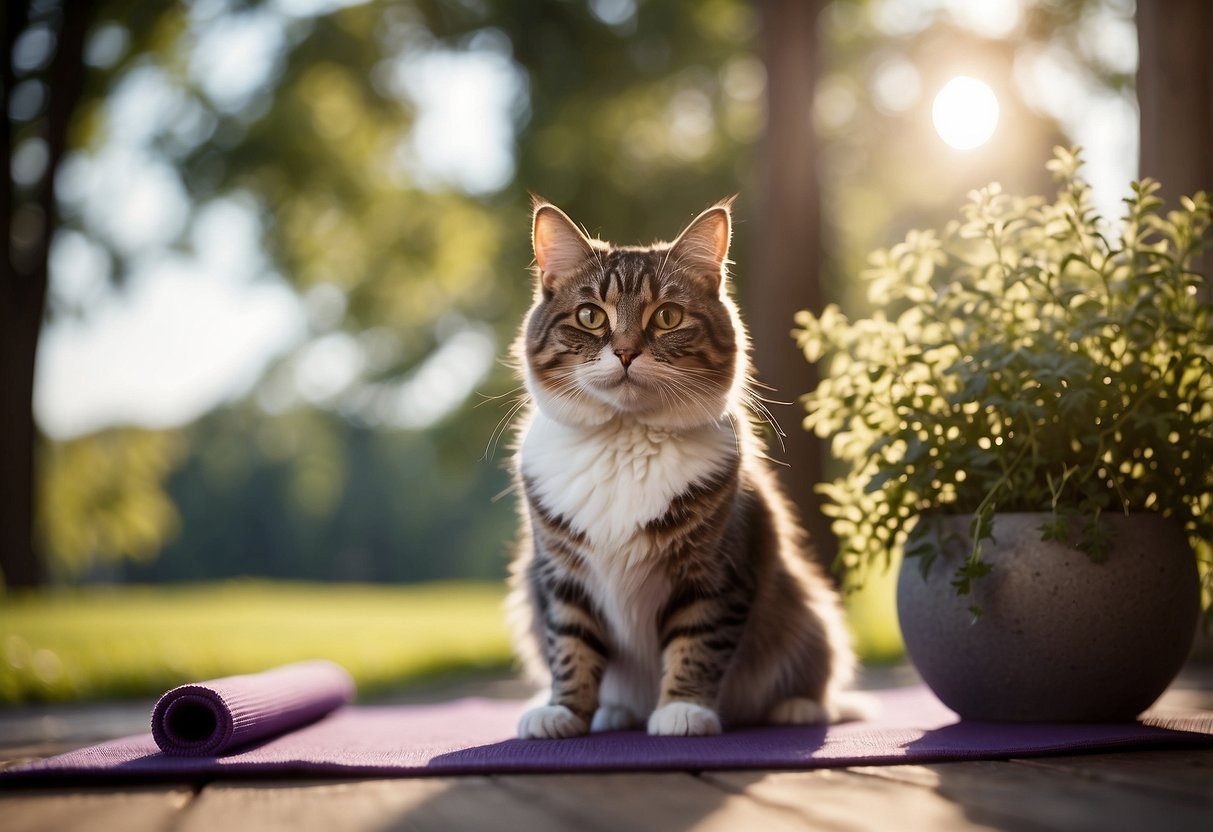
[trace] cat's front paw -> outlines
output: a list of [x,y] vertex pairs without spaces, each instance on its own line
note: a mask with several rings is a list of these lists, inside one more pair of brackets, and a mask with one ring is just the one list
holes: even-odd
[[722,729],[720,720],[716,713],[708,708],[690,702],[672,702],[653,711],[649,719],[647,728],[649,735],[680,736],[702,736],[720,734]]
[[518,723],[518,735],[520,739],[537,739],[564,738],[585,735],[589,729],[586,720],[578,716],[567,707],[562,705],[543,705],[524,712]]

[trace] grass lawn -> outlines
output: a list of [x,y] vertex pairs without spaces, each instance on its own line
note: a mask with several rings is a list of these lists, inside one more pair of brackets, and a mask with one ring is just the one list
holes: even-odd
[[[0,703],[85,700],[157,695],[180,683],[261,670],[283,663],[315,657],[329,658],[350,670],[363,694],[454,671],[511,667],[511,657],[502,608],[505,587],[496,583],[454,583],[396,586],[240,581],[165,587],[99,587],[0,597]],[[900,644],[878,592],[848,601],[859,653],[871,661],[900,656]]]
[[508,667],[511,659],[502,610],[504,587],[499,584],[454,583],[411,586],[329,585],[281,582],[244,581],[171,587],[109,587],[4,597],[0,604],[0,702],[61,701],[156,695],[182,682],[261,670],[283,663],[310,658],[328,658],[348,668],[363,693],[457,669]]
[[847,596],[845,602],[848,623],[851,631],[856,652],[866,664],[885,664],[900,661],[905,657],[905,649],[896,615],[896,589],[900,560],[884,572],[876,568],[870,572],[862,589]]

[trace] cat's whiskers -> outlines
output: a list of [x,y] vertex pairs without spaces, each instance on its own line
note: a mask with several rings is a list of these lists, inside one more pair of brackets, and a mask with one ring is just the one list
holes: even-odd
[[719,418],[719,413],[713,410],[709,405],[709,401],[717,391],[713,386],[692,377],[682,376],[675,372],[664,377],[662,389],[667,389],[678,396],[679,401],[693,406],[704,413],[705,420],[711,422]]
[[493,395],[478,393],[482,400],[473,406],[477,408],[490,403],[497,404],[510,397],[506,413],[502,417],[496,424],[490,436],[480,461],[487,461],[495,454],[500,439],[508,429],[517,413],[531,400],[525,384],[521,384],[501,394]]
[[769,425],[780,446],[781,451],[786,451],[786,445],[784,441],[786,435],[777,422],[762,398],[747,388],[743,388],[742,393],[743,400],[748,409],[758,418],[759,422]]
[[588,397],[580,378],[580,365],[572,365],[548,377],[549,385],[548,393],[551,397],[549,405],[555,408],[555,416],[568,416],[579,403],[578,399],[584,399]]
[[703,413],[703,422],[710,423],[717,421],[720,417],[720,412],[710,407],[706,399],[693,389],[684,386],[682,390],[685,394],[683,398],[693,409]]
[[[752,376],[747,375],[743,384],[738,387],[737,394],[742,404],[757,418],[758,422],[768,425],[779,442],[781,450],[787,450],[784,441],[786,435],[776,420],[766,403],[785,405],[789,403],[763,397],[754,389],[759,387],[773,391],[771,387],[755,380]],[[681,368],[683,372],[704,377],[724,378],[725,373],[713,368]]]
[[[779,442],[781,450],[786,450],[783,440],[785,435],[765,404],[765,400],[751,388],[752,379],[747,377],[746,382],[735,391],[739,401],[753,416],[759,424],[768,424]],[[684,367],[679,368],[680,372],[691,378],[698,378],[705,388],[712,392],[716,391],[708,386],[708,380],[715,379],[725,380],[728,376],[726,372],[712,368],[700,368]],[[736,440],[740,448],[741,437],[738,429],[736,416],[730,409],[725,412],[732,426]],[[684,379],[683,383],[689,383],[689,379]]]
[[[716,412],[708,406],[709,401],[722,395],[724,384],[712,383],[718,378],[721,382],[728,381],[728,373],[712,368],[677,367],[677,373],[670,378],[670,383],[675,383],[696,394],[702,394],[700,405],[713,419],[717,418]],[[735,426],[733,415],[730,410],[726,407],[725,414]]]
[[688,396],[684,395],[684,389],[679,385],[670,380],[666,380],[666,383],[661,384],[658,388],[661,394],[664,404],[667,400],[670,402],[666,409],[672,411],[679,410],[678,405],[688,403]]
[[500,419],[491,435],[484,453],[481,458],[482,462],[491,459],[495,454],[501,438],[512,425],[515,418],[531,401],[530,394],[523,392],[513,400],[504,416]]
[[726,417],[728,420],[734,436],[734,440],[736,451],[739,457],[743,456],[744,452],[741,433],[739,432],[736,418],[732,411],[726,411]]
[[525,395],[527,387],[523,384],[515,387],[505,392],[494,395],[487,394],[477,391],[476,394],[482,400],[478,402],[472,407],[477,408],[487,404],[499,402],[508,397],[521,393]]

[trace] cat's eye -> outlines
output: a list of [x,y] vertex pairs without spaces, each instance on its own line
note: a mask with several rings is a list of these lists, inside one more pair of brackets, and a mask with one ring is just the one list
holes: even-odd
[[578,308],[576,314],[576,318],[579,324],[586,329],[591,331],[598,330],[604,327],[606,323],[606,313],[598,306],[591,304],[586,304]]
[[652,320],[655,326],[659,329],[672,329],[678,326],[681,322],[683,318],[683,310],[679,305],[672,303],[666,303],[657,309],[654,314]]

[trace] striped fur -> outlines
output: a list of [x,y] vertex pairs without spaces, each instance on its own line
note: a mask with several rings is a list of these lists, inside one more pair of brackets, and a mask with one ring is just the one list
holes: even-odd
[[703,212],[673,243],[620,248],[586,238],[558,208],[538,201],[534,212],[537,291],[514,349],[531,401],[514,462],[522,496],[522,539],[512,569],[511,614],[524,667],[549,693],[521,718],[522,737],[556,737],[639,726],[654,734],[708,734],[726,727],[770,721],[801,722],[838,718],[838,690],[851,680],[852,660],[835,592],[806,557],[805,542],[768,468],[749,410],[747,337],[725,284],[730,218],[727,202]]

